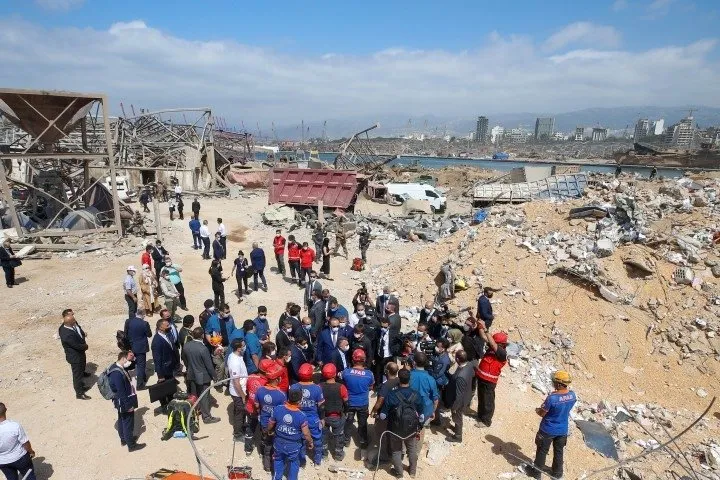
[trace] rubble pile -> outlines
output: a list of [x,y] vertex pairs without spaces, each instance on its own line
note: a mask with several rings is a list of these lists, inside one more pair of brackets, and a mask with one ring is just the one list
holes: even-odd
[[424,240],[432,243],[442,237],[448,236],[464,228],[468,227],[470,218],[457,215],[439,216],[419,214],[406,216],[373,215],[357,216],[358,221],[373,224],[381,227],[387,233],[393,233],[395,238],[406,239],[411,241]]

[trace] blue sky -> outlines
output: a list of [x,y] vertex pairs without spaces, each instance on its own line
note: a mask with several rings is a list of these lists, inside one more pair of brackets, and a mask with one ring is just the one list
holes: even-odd
[[564,111],[598,106],[704,104],[720,107],[718,27],[720,20],[719,0],[638,0],[474,2],[376,2],[252,2],[210,1],[5,0],[0,3],[0,62],[7,67],[0,71],[0,86],[102,91],[118,101],[166,109],[186,102],[234,111],[227,117],[264,121],[290,111],[306,118],[383,114],[470,116],[477,111]]

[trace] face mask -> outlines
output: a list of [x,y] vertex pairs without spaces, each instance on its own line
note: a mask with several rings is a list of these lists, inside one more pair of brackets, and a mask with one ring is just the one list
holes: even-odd
[[270,354],[271,357],[274,358],[276,357],[276,351],[271,351]]
[[365,318],[366,314],[365,311],[358,311],[357,314],[358,317],[361,318]]
[[132,362],[130,361],[126,361],[123,365],[124,368],[127,368],[131,366],[132,364]]
[[437,354],[441,353],[441,351],[439,347],[435,347],[435,353],[439,353]]
[[246,347],[244,347],[240,349],[240,354],[243,355],[244,355],[244,354],[246,351]]
[[347,327],[347,323],[339,323],[339,328],[345,328]]
[[313,325],[303,325],[303,328],[308,331],[311,330],[312,326]]
[[349,350],[349,346],[342,346],[344,347],[340,347],[341,351],[346,352]]
[[259,318],[261,320],[265,320],[266,318],[266,316],[264,315],[260,315]]
[[291,356],[287,356],[287,358],[286,356],[284,360],[285,362],[286,363],[290,363],[291,359]]
[[299,347],[301,350],[306,350],[308,347],[308,345],[307,344],[303,344],[299,345]]
[[470,331],[470,325],[465,324],[463,327],[464,331]]
[[448,325],[442,325],[441,329],[443,330],[441,331],[446,331],[450,328],[449,327]]
[[333,333],[337,333],[339,331],[339,327],[332,327],[332,329],[331,329]]
[[433,310],[431,309],[425,308],[424,311],[428,314]]
[[381,331],[383,334],[387,333],[388,329],[389,328],[383,327],[382,326]]
[[285,332],[289,334],[290,332],[291,334],[293,330],[290,326],[290,328],[287,328],[286,327]]

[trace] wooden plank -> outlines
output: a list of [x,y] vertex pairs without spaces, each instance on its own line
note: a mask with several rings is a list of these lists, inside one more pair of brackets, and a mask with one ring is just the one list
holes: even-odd
[[[74,244],[32,244],[38,252],[48,251],[49,252],[76,251],[81,252],[87,252],[105,248],[105,244],[88,245],[82,244],[78,245]],[[11,244],[11,246],[19,248],[27,246],[27,244]]]
[[37,232],[29,233],[24,235],[24,238],[49,237],[83,236],[89,234],[113,232],[117,232],[117,227],[114,226],[97,229],[74,230],[56,229],[48,229]]

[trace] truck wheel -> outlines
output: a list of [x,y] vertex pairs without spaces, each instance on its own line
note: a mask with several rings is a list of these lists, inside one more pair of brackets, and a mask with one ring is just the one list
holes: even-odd
[[313,209],[309,208],[302,210],[301,214],[306,221],[312,221],[317,220],[317,216]]

